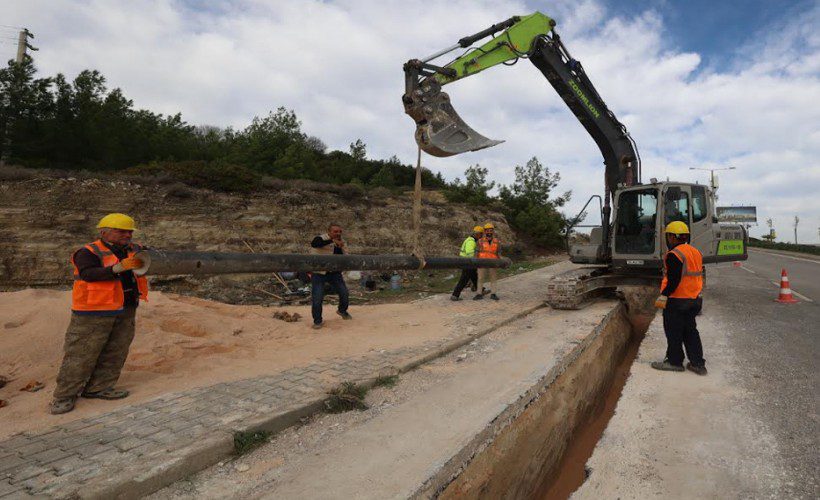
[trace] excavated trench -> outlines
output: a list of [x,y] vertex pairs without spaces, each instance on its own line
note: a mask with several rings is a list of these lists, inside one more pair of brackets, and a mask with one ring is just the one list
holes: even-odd
[[614,412],[642,340],[655,314],[652,304],[657,289],[633,287],[623,291],[623,300],[566,359],[558,373],[544,381],[536,396],[511,418],[438,493],[438,498],[508,498],[559,499],[567,498],[594,472],[585,467]]

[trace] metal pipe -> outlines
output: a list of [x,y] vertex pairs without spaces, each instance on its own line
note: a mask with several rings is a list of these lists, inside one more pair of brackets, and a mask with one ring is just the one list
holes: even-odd
[[488,259],[431,256],[425,258],[423,268],[419,258],[411,255],[344,255],[237,253],[170,251],[148,249],[138,254],[146,263],[140,271],[145,274],[154,275],[178,275],[182,274],[201,275],[244,273],[264,273],[288,271],[329,271],[368,270],[387,271],[394,270],[441,269],[491,268],[507,268],[512,264],[508,258]]

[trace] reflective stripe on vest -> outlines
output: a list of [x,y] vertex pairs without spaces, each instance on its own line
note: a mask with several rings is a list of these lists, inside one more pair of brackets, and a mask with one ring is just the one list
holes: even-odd
[[[75,262],[76,251],[71,258],[73,267],[74,281],[72,293],[72,310],[84,312],[117,312],[122,310],[124,306],[124,292],[119,277],[113,280],[90,282],[82,280]],[[109,267],[118,263],[120,259],[98,239],[84,247],[99,258],[103,267]],[[140,299],[147,300],[148,296],[148,280],[143,276],[135,276]],[[133,243],[126,254],[131,257],[143,248]]]
[[498,258],[498,249],[500,240],[494,238],[491,243],[485,238],[481,238],[478,243],[478,258]]
[[[666,255],[670,253],[674,254],[682,263],[682,273],[680,283],[669,297],[672,298],[677,298],[696,299],[700,294],[703,287],[703,278],[704,274],[701,254],[696,248],[688,244],[681,244],[669,251]],[[661,286],[661,291],[665,289],[668,282],[666,264],[666,258],[664,258],[664,274]]]

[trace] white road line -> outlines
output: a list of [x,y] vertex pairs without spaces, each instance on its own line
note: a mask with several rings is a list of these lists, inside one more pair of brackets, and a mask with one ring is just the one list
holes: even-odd
[[741,265],[741,269],[742,269],[753,274],[757,274],[756,272],[752,270],[745,267],[742,267]]
[[[810,302],[814,302],[813,300],[800,293],[795,291],[796,290],[791,289],[791,294],[795,295],[805,301]],[[778,287],[780,287],[780,283],[773,281],[771,281],[771,283]]]

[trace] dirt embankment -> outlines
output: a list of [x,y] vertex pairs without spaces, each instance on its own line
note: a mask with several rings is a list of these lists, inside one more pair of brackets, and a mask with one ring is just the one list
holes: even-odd
[[[357,196],[347,199],[339,194],[295,187],[244,194],[232,194],[187,188],[181,191],[173,185],[150,184],[112,178],[37,178],[0,182],[0,287],[67,283],[71,280],[68,260],[71,252],[95,237],[94,226],[101,216],[110,212],[124,212],[135,216],[140,227],[134,240],[153,247],[183,250],[251,252],[294,253],[307,252],[309,240],[333,221],[343,226],[350,250],[355,253],[408,253],[412,247],[411,221],[412,199],[408,194],[389,197]],[[425,193],[422,226],[424,233],[422,239],[427,254],[453,255],[474,224],[492,221],[508,249],[518,242],[502,215],[491,211],[447,203],[438,192]]]

